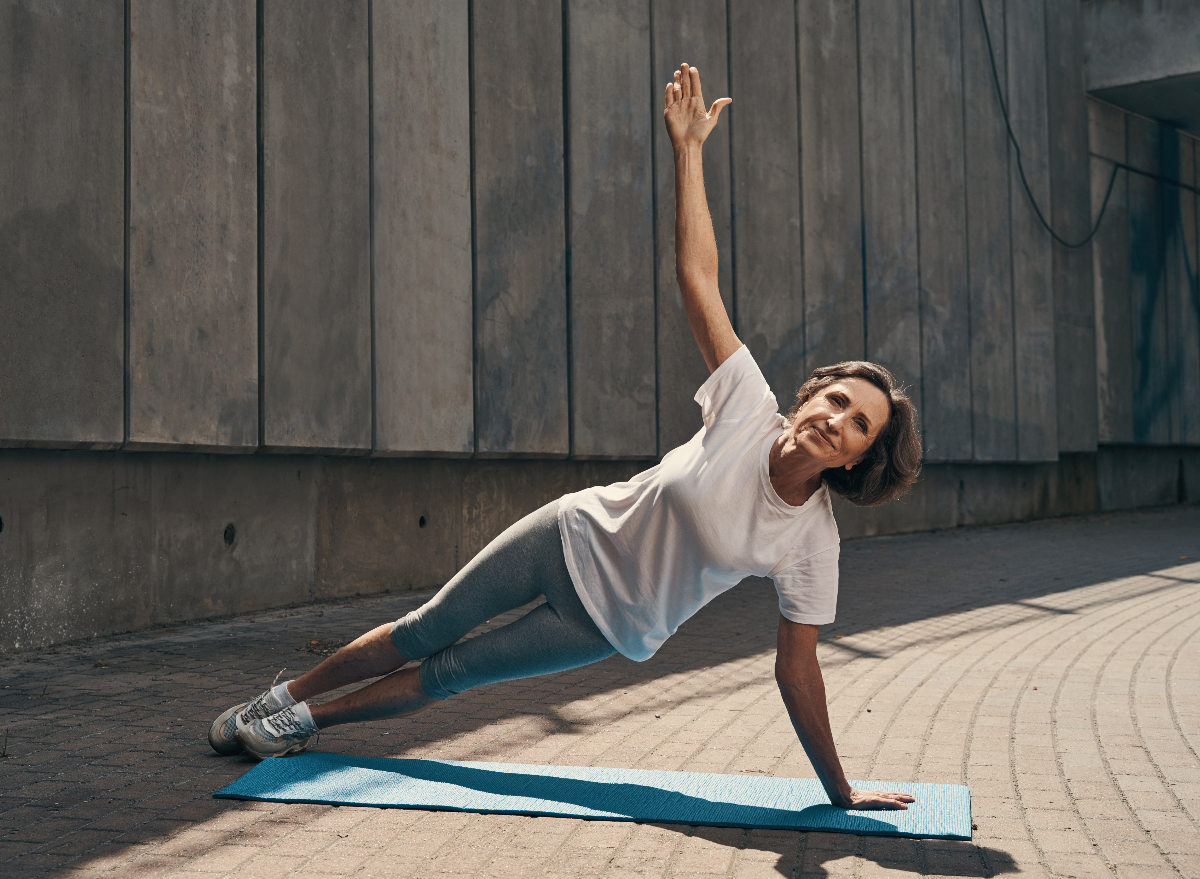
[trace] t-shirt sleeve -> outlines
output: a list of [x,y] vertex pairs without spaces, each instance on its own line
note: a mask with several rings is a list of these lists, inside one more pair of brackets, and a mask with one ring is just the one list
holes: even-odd
[[744,419],[765,410],[772,414],[778,411],[777,401],[747,347],[743,345],[718,366],[697,392],[694,399],[701,406],[705,428],[711,429],[717,421]]
[[810,625],[825,625],[833,622],[836,614],[840,550],[840,545],[815,554],[780,571],[773,575],[779,599],[779,608],[782,615],[793,622]]

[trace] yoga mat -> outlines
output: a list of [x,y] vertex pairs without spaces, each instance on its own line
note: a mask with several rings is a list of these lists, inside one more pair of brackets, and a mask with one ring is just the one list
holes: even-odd
[[831,806],[817,780],[629,769],[357,757],[327,753],[305,753],[294,757],[263,760],[232,785],[214,794],[216,798],[569,817],[608,820],[823,831],[859,834],[970,840],[971,836],[970,795],[966,786],[852,781],[856,787],[911,793],[917,800],[904,811],[848,811]]

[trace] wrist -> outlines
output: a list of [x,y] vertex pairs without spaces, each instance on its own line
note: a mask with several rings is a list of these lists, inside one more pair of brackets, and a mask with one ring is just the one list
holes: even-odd
[[702,154],[702,144],[693,142],[685,142],[681,144],[673,144],[673,151],[676,161],[699,159]]
[[836,785],[832,791],[826,791],[832,804],[839,807],[847,808],[852,805],[854,798],[854,788],[847,782],[843,779],[840,784]]

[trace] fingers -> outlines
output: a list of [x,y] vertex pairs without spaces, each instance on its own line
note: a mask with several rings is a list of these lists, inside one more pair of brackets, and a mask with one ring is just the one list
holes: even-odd
[[691,90],[691,96],[697,98],[703,106],[703,99],[700,80],[699,70],[695,68],[690,68],[685,63],[682,68],[690,84]]
[[718,117],[721,110],[726,106],[732,103],[732,99],[727,97],[715,100],[712,107],[709,111],[709,114],[715,121]]
[[[693,78],[691,75],[691,69],[687,63],[683,63],[676,75],[682,89],[682,96],[684,100],[690,99],[693,95]],[[695,81],[698,85],[698,74]]]
[[864,791],[860,794],[867,800],[858,808],[898,810],[907,810],[907,804],[915,801],[915,797],[909,794],[896,792],[872,791]]

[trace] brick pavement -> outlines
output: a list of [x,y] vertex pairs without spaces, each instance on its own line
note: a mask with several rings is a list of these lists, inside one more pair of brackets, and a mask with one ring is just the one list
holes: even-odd
[[[320,653],[413,606],[418,596],[387,596],[102,639],[0,658],[0,701],[9,757],[0,760],[0,871],[10,876],[319,875],[430,877],[439,875],[605,877],[690,876],[955,876],[1200,877],[1200,506],[851,542],[845,545],[839,621],[823,630],[820,648],[837,742],[852,778],[969,783],[978,830],[972,843],[500,816],[215,801],[209,795],[249,769],[249,759],[214,756],[205,742],[206,726],[220,709],[260,691],[285,666],[291,675],[316,663]],[[749,581],[709,606],[646,664],[617,657],[591,668],[466,694],[419,718],[333,729],[317,749],[373,756],[410,756],[812,776],[772,681],[775,604],[770,584]]]

